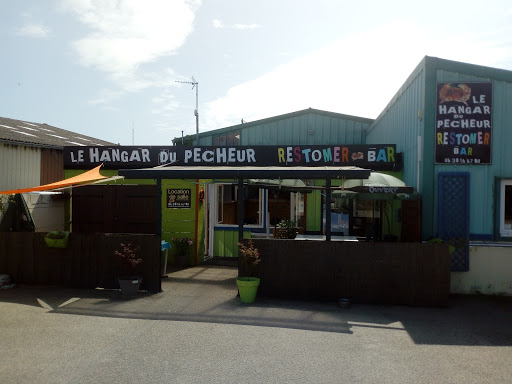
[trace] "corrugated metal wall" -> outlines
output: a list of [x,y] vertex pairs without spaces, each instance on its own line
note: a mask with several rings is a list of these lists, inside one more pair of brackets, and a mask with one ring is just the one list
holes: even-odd
[[355,144],[363,144],[364,130],[370,124],[363,124],[359,122],[312,114],[308,114],[301,116],[264,124],[241,130],[241,135],[242,145],[304,145]]
[[0,143],[0,190],[6,190],[15,189],[40,185],[41,156],[41,152],[39,148],[27,146],[22,146]]
[[342,115],[323,111],[312,110],[310,111],[302,111],[250,123],[242,124],[224,129],[212,131],[211,135],[207,133],[200,136],[200,145],[212,145],[212,137],[240,131],[240,145],[305,145],[364,144],[365,129],[369,127],[373,120]]
[[418,168],[418,136],[422,135],[423,127],[424,101],[424,85],[425,73],[424,68],[419,68],[408,80],[389,104],[385,110],[373,124],[368,131],[366,139],[366,144],[380,144],[385,143],[396,144],[397,148],[397,152],[402,152],[404,156],[402,176],[404,182],[408,185],[418,188],[417,182]]
[[[422,197],[423,209],[422,232],[424,238],[437,235],[438,179],[439,172],[470,172],[470,234],[493,235],[495,210],[494,203],[494,187],[495,177],[512,178],[512,154],[511,147],[512,109],[509,105],[512,98],[512,77],[510,71],[501,70],[429,57],[425,57],[413,72],[385,109],[368,130],[365,144],[388,143],[396,143],[398,152],[404,152],[403,180],[409,185],[417,187],[417,177],[418,135],[422,135],[422,159],[419,188]],[[492,165],[434,165],[435,142],[436,82],[461,82],[464,81],[493,81],[493,102]]]
[[479,219],[470,221],[470,233],[493,235],[495,209],[494,204],[494,177],[512,178],[512,153],[510,149],[512,142],[512,110],[509,105],[512,98],[512,83],[483,76],[476,76],[466,73],[439,69],[436,73],[437,82],[492,81],[493,85],[492,141],[491,154],[492,165],[443,165],[439,164],[434,166],[434,182],[436,182],[439,172],[470,172],[470,217]]

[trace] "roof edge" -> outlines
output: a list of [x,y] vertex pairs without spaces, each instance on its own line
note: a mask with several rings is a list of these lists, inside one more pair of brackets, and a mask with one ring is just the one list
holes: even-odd
[[[370,124],[373,123],[374,119],[361,117],[316,109],[310,107],[310,108],[279,115],[248,122],[222,128],[215,129],[199,133],[199,137],[211,136],[215,132],[214,134],[220,134],[224,132],[228,132],[235,131],[242,128],[249,128],[253,126],[270,123],[276,121],[291,118],[308,114],[313,114],[326,116],[336,118],[351,120]],[[194,139],[197,134],[192,134],[182,137],[185,139]],[[181,137],[177,137],[172,140],[172,142],[181,140]]]

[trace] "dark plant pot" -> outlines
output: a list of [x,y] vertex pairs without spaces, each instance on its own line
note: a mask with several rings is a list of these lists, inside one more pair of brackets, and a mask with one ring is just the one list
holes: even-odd
[[137,296],[138,290],[140,285],[142,281],[142,277],[132,277],[128,278],[118,278],[119,285],[121,290],[121,294],[123,298],[133,298]]
[[178,267],[182,267],[182,268],[190,266],[189,265],[188,254],[186,253],[182,254],[176,254],[175,257],[175,265]]

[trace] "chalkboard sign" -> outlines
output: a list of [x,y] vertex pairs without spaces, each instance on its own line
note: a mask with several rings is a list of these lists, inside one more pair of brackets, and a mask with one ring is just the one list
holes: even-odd
[[167,189],[167,208],[191,208],[191,189]]

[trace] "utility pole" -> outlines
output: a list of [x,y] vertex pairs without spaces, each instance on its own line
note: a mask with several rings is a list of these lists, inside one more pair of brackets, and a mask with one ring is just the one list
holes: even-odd
[[181,83],[192,84],[192,88],[193,90],[195,86],[196,92],[196,107],[194,113],[196,120],[196,145],[199,145],[199,123],[198,102],[198,82],[192,76],[192,81],[177,81],[175,82]]

